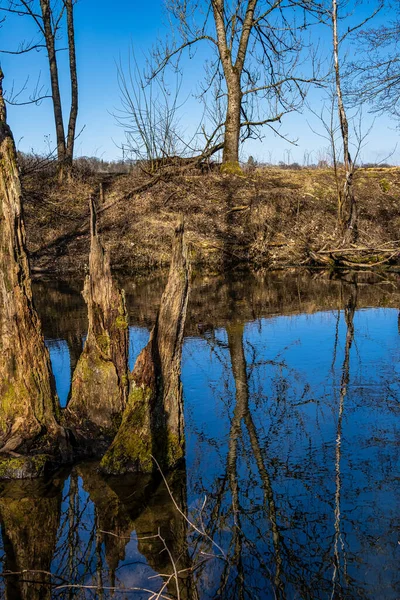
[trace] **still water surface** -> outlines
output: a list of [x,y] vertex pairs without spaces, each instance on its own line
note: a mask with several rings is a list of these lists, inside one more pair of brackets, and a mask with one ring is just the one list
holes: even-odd
[[[400,289],[396,277],[349,274],[334,280],[322,275],[291,274],[262,276],[196,277],[192,290],[182,360],[187,445],[185,468],[167,477],[167,483],[160,478],[126,477],[104,479],[96,470],[96,463],[79,464],[48,481],[2,483],[0,487],[1,563],[0,595],[11,600],[66,598],[297,599],[400,599],[400,346],[399,323]],[[79,283],[52,282],[36,284],[35,297],[50,352],[61,405],[67,403],[71,376],[86,336],[86,314]],[[147,341],[164,285],[163,276],[135,282],[125,281],[130,319],[130,366]],[[23,575],[6,575],[28,569]]]

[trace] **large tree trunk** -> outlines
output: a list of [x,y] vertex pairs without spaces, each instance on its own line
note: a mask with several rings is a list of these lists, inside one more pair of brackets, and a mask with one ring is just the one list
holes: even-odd
[[26,252],[25,231],[22,215],[21,190],[15,146],[11,132],[6,123],[6,112],[2,92],[3,75],[0,70],[0,285],[0,446],[3,457],[0,461],[0,477],[12,476],[13,465],[16,470],[15,476],[23,476],[24,469],[20,459],[4,458],[4,453],[13,451],[28,452],[33,455],[43,452],[59,455],[65,460],[68,454],[65,433],[58,423],[59,407],[50,365],[49,355],[44,343],[40,322],[33,304],[32,297],[30,271]]
[[78,85],[76,59],[74,22],[73,13],[73,0],[65,0],[65,3],[67,15],[67,26],[68,38],[69,60],[71,87],[71,107],[69,119],[67,141],[66,154],[65,161],[67,168],[71,168],[73,159],[75,138],[76,126],[78,111]]
[[225,127],[223,157],[224,169],[229,172],[239,172],[239,144],[242,98],[241,79],[251,31],[254,25],[253,21],[257,0],[248,0],[242,25],[242,31],[237,50],[236,59],[233,58],[233,39],[231,31],[229,41],[227,26],[225,19],[226,9],[224,0],[212,0],[211,3],[216,27],[218,51],[223,68],[227,86],[228,98]]
[[57,145],[57,155],[60,168],[60,173],[61,177],[66,155],[65,132],[64,128],[60,90],[59,83],[58,69],[54,34],[52,24],[52,15],[49,0],[40,0],[45,40],[47,50],[49,65],[53,107],[56,131]]
[[227,77],[228,99],[225,126],[225,131],[223,155],[223,163],[227,164],[237,165],[239,161],[239,139],[240,133],[241,107],[242,95],[240,85],[240,76],[233,70]]
[[137,359],[131,378],[131,386],[128,403],[118,434],[101,462],[101,469],[108,474],[118,474],[132,471],[151,472],[155,467],[152,456],[166,469],[176,466],[184,456],[184,434],[182,386],[180,379],[182,344],[189,292],[189,267],[184,239],[183,223],[180,223],[175,232],[172,254],[172,259],[168,282],[162,297],[160,309],[148,343]]
[[118,430],[126,403],[128,390],[128,322],[124,292],[118,289],[112,278],[109,257],[102,247],[97,230],[96,215],[93,199],[91,199],[91,244],[89,260],[89,273],[86,278],[83,294],[88,308],[88,334],[82,354],[79,360],[73,376],[71,395],[65,414],[65,421],[72,427],[80,444],[85,446],[88,441],[87,449],[96,452],[96,442],[104,449]]

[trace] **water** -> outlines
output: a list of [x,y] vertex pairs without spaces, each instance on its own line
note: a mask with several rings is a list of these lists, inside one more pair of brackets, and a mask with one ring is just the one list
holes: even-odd
[[[187,447],[185,468],[164,479],[134,476],[104,479],[97,471],[95,463],[83,463],[59,473],[50,481],[2,483],[0,487],[1,546],[0,596],[10,599],[83,598],[133,598],[332,599],[343,598],[400,599],[400,510],[400,382],[399,289],[397,276],[346,274],[343,280],[331,280],[326,276],[289,273],[264,276],[196,277],[191,297],[182,360]],[[86,333],[86,309],[79,293],[81,282],[36,284],[34,293],[43,324],[62,405],[67,403],[71,373],[79,356]],[[130,366],[148,339],[166,278],[159,276],[136,282],[125,281],[130,317]]]

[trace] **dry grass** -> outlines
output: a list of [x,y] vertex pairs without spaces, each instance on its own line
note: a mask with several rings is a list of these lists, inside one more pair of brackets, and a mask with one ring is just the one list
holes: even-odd
[[[147,190],[137,193],[132,191],[148,181],[148,176],[140,172],[130,175],[109,177],[104,180],[104,205],[110,207],[101,212],[100,223],[103,238],[110,251],[114,267],[135,272],[166,265],[169,261],[171,233],[179,213],[184,213],[193,266],[207,265],[211,270],[219,270],[236,263],[245,262],[257,267],[277,267],[310,263],[312,253],[318,250],[337,247],[341,240],[336,221],[336,185],[332,170],[283,170],[276,168],[262,168],[241,177],[216,173],[201,174],[185,172],[170,173]],[[88,249],[88,198],[91,193],[98,193],[99,176],[84,176],[59,186],[52,177],[32,178],[24,180],[27,230],[34,268],[46,271],[70,272],[82,271],[87,263]],[[400,222],[400,168],[386,169],[360,169],[355,176],[355,186],[360,212],[360,244],[376,248],[399,239]]]

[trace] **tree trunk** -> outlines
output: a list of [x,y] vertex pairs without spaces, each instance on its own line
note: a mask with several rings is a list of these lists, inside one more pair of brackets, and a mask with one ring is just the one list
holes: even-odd
[[[341,132],[343,144],[343,151],[345,171],[345,179],[342,202],[340,204],[339,217],[339,223],[344,230],[344,243],[353,243],[357,241],[358,233],[357,229],[358,215],[356,200],[354,195],[353,182],[354,167],[349,148],[349,131],[348,122],[343,100],[339,58],[338,16],[337,0],[332,0],[333,51],[336,87],[336,91]],[[345,208],[347,215],[342,215],[343,208]]]
[[230,75],[226,77],[228,90],[228,101],[225,125],[225,131],[223,155],[223,163],[226,164],[238,165],[239,159],[239,141],[240,131],[241,109],[241,99],[240,78],[233,70]]
[[182,344],[189,292],[189,268],[185,243],[183,223],[180,223],[175,231],[172,253],[172,259],[168,282],[162,297],[159,312],[147,346],[140,353],[131,376],[131,386],[128,403],[118,434],[101,462],[102,471],[109,474],[118,474],[133,471],[152,472],[155,467],[152,456],[166,469],[176,466],[184,456],[184,432],[182,387],[180,379]]
[[67,144],[65,161],[67,168],[71,168],[73,159],[75,138],[76,126],[78,110],[78,85],[76,59],[74,22],[73,13],[73,0],[65,0],[65,3],[67,15],[67,26],[68,38],[69,60],[71,87],[71,105],[68,128]]
[[[40,322],[32,302],[31,280],[25,242],[25,229],[22,215],[21,190],[15,146],[11,132],[6,123],[6,112],[2,92],[3,75],[0,70],[0,286],[0,448],[2,453],[17,451],[31,453],[29,472],[42,462],[33,455],[43,452],[55,454],[64,460],[68,458],[68,449],[64,431],[58,423],[59,407],[50,365],[49,355],[44,343]],[[0,477],[13,476],[12,471],[15,466],[15,476],[24,477],[24,466],[19,458],[1,458],[0,463]]]
[[[254,24],[254,16],[257,0],[248,0],[244,14],[242,25],[242,31],[237,50],[236,60],[233,59],[233,37],[231,32],[231,38],[228,42],[228,31],[225,19],[226,11],[224,0],[211,0],[216,29],[218,50],[225,76],[228,94],[228,101],[226,117],[223,155],[224,171],[229,172],[239,172],[239,145],[242,97],[241,82],[241,75],[243,71],[251,31]],[[235,27],[232,22],[232,30]]]
[[62,177],[63,170],[66,154],[65,133],[63,120],[59,81],[57,60],[54,35],[52,25],[52,18],[49,0],[40,0],[44,31],[45,41],[48,55],[53,105],[57,143],[57,154],[60,170],[60,177]]
[[121,421],[127,398],[128,388],[128,322],[124,292],[117,288],[112,278],[109,257],[102,247],[97,230],[96,213],[92,197],[90,201],[91,213],[91,244],[89,260],[89,273],[86,278],[83,295],[88,308],[88,334],[82,354],[79,360],[73,376],[71,395],[65,414],[65,422],[71,425],[80,443],[84,445],[89,442],[87,450],[96,451],[94,443],[108,444],[117,431]]

